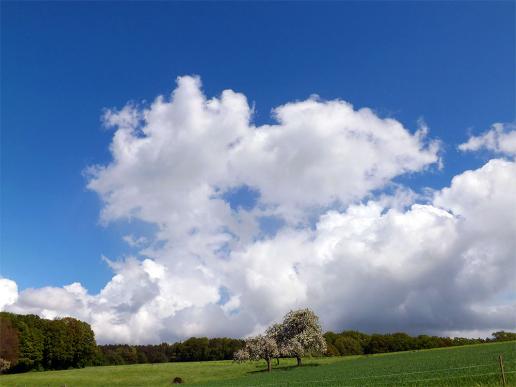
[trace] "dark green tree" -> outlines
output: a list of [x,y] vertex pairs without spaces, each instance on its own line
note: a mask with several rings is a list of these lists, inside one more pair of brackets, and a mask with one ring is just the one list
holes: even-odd
[[348,336],[341,336],[336,339],[334,345],[340,354],[344,356],[355,355],[359,355],[363,353],[362,347],[359,341],[355,338]]

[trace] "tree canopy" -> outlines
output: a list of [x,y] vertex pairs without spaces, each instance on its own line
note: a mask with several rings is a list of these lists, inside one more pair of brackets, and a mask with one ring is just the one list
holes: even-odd
[[0,316],[0,358],[9,362],[9,371],[16,372],[25,371],[33,369],[66,369],[72,367],[82,367],[94,364],[97,356],[97,347],[94,334],[89,324],[70,317],[47,320],[34,315],[18,315],[1,311]]

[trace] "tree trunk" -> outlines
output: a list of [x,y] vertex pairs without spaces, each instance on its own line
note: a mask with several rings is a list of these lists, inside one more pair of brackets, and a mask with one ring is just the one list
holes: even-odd
[[269,358],[264,359],[266,360],[267,364],[267,369],[269,373],[270,371],[271,373],[272,369],[271,359]]
[[302,360],[301,362],[301,357],[296,357],[297,361],[297,365],[300,366],[301,366]]
[[279,365],[279,358],[280,357],[276,358],[276,363],[278,367]]

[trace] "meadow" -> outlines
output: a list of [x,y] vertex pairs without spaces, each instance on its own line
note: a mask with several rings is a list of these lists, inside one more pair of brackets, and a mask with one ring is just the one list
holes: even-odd
[[516,341],[508,342],[472,345],[468,346],[361,356],[313,358],[304,359],[304,366],[297,368],[293,359],[280,359],[280,366],[275,366],[272,373],[263,372],[266,363],[260,361],[241,364],[225,361],[149,364],[122,366],[109,366],[59,371],[31,372],[22,374],[0,376],[0,386],[63,386],[72,387],[79,386],[170,386],[174,377],[180,377],[188,384],[195,384],[202,386],[390,386],[500,386],[500,376],[498,356],[503,355],[508,386],[516,386]]

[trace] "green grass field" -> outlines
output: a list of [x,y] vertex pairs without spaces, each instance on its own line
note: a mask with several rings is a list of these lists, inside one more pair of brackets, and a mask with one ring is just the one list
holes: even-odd
[[227,361],[131,365],[127,366],[92,367],[83,369],[60,371],[34,372],[22,374],[0,376],[0,386],[65,386],[69,387],[82,386],[170,386],[173,378],[179,375],[187,384],[197,383],[206,386],[373,386],[500,386],[500,375],[497,355],[503,354],[508,385],[516,386],[516,342],[506,342],[460,347],[365,356],[305,359],[303,368],[294,367],[294,360],[282,359],[279,367],[275,367],[272,373],[263,372],[265,362],[255,362],[239,364]]

